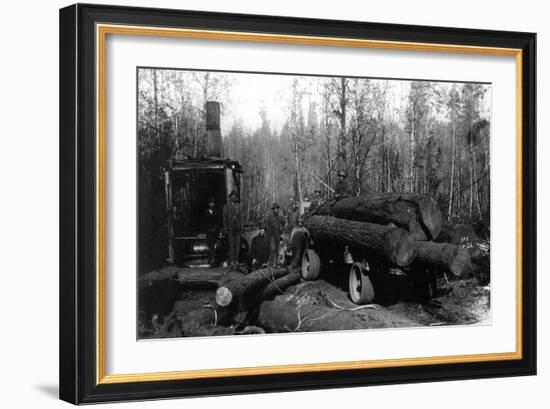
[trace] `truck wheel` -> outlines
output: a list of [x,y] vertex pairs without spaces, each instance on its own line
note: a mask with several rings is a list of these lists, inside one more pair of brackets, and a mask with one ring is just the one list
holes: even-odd
[[301,275],[304,280],[317,280],[320,270],[320,259],[318,255],[315,251],[311,249],[306,249],[302,257]]
[[361,305],[369,303],[374,300],[375,292],[371,281],[369,277],[362,267],[360,263],[356,262],[351,266],[349,276],[349,291],[351,300],[356,304]]

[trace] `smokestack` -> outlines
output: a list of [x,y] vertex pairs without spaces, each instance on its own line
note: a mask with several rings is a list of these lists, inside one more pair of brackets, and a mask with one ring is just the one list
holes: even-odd
[[220,106],[218,101],[206,101],[206,138],[207,136],[206,145],[206,153],[207,157],[215,157],[222,158],[222,141],[220,127]]

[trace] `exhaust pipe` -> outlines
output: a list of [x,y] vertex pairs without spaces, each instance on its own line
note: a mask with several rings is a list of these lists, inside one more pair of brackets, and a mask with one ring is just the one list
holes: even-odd
[[206,101],[206,156],[209,157],[222,158],[222,142],[220,126],[220,104],[216,101]]

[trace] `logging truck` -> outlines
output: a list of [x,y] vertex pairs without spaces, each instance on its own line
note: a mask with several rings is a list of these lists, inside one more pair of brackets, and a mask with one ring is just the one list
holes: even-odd
[[302,277],[307,280],[316,279],[321,271],[334,270],[349,272],[348,287],[351,300],[358,304],[364,304],[384,298],[387,303],[395,302],[399,291],[429,299],[436,291],[435,274],[440,271],[459,276],[472,269],[469,252],[464,248],[451,243],[434,242],[441,232],[442,222],[441,213],[435,201],[430,196],[408,193],[370,193],[364,196],[338,198],[326,202],[307,215],[304,222],[311,234],[311,242],[302,259]]

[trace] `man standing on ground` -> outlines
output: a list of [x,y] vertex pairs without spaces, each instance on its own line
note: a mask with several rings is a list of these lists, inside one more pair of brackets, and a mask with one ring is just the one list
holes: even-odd
[[309,239],[309,232],[307,228],[303,226],[303,219],[304,218],[300,217],[297,222],[297,226],[293,228],[290,238],[292,249],[292,257],[291,268],[294,269],[298,268],[301,264],[302,256],[304,252],[307,247]]
[[271,265],[276,267],[278,265],[279,247],[280,243],[281,235],[284,229],[285,223],[284,218],[279,214],[280,208],[277,203],[273,203],[271,210],[271,212],[266,218],[266,233],[270,243],[270,261]]
[[250,250],[250,258],[252,262],[252,269],[254,270],[268,263],[270,256],[270,243],[269,239],[265,236],[265,226],[262,222],[259,227],[259,231],[257,235],[252,239]]
[[209,257],[208,264],[214,267],[216,260],[216,243],[219,235],[220,225],[219,214],[215,206],[215,202],[214,198],[209,198],[206,211],[204,217],[204,224],[206,232],[206,237],[207,245],[209,249]]
[[289,235],[292,231],[293,228],[297,226],[299,217],[300,217],[300,213],[298,204],[294,201],[292,201],[291,205],[291,209],[288,216],[287,226],[287,230],[286,231]]
[[223,209],[223,220],[224,228],[227,233],[229,252],[229,263],[233,268],[239,264],[240,242],[242,231],[242,211],[237,192],[234,189],[229,195],[229,201],[225,205]]

